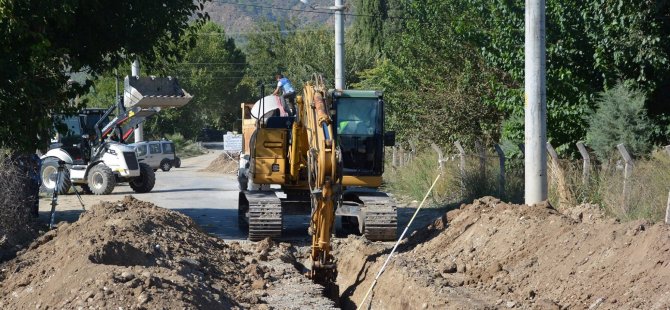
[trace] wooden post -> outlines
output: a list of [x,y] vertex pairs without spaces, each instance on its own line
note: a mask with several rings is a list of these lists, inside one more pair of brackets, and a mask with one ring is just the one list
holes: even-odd
[[478,153],[479,159],[479,164],[480,176],[483,182],[486,182],[486,153],[485,148],[482,143],[478,140],[476,141],[475,142],[475,147]]
[[464,149],[460,143],[459,141],[455,141],[454,144],[458,150],[459,152],[460,161],[459,166],[460,174],[461,192],[461,196],[463,196],[465,189],[464,179],[465,177],[465,153]]
[[505,195],[505,156],[504,152],[500,146],[499,144],[495,144],[494,147],[498,155],[499,159],[500,168],[499,173],[499,193],[500,199],[504,199]]
[[623,198],[623,208],[626,213],[629,209],[628,201],[630,189],[629,190],[630,184],[630,178],[632,174],[633,166],[633,162],[632,158],[626,148],[624,144],[617,144],[617,148],[625,162],[624,171],[624,175]]
[[666,224],[670,224],[670,192],[669,192],[667,205],[666,210],[665,222]]
[[583,169],[582,182],[584,186],[589,186],[590,176],[591,164],[590,160],[590,156],[583,143],[582,141],[576,143],[576,145],[583,159]]
[[398,148],[398,166],[400,167],[404,166],[405,162],[405,153],[403,148],[401,144]]
[[442,173],[443,171],[443,164],[444,160],[443,157],[443,153],[439,146],[438,147],[435,143],[431,143],[431,147],[435,150],[438,156],[439,172]]

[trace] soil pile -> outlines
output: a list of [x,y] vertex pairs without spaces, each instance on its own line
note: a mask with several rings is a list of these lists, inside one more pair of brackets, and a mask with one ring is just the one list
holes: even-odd
[[[287,277],[302,277],[292,266],[292,247],[276,245],[270,242],[244,245],[235,242],[229,243],[203,233],[189,217],[127,196],[124,200],[113,203],[104,202],[83,213],[78,221],[72,224],[63,224],[39,238],[13,260],[0,266],[0,309],[86,308],[119,309],[192,309],[271,308],[263,299],[270,298],[265,288],[278,286]],[[303,288],[302,295],[319,295],[319,288]],[[327,300],[320,305],[330,305]]]
[[[568,308],[609,309],[616,308],[665,309],[670,306],[670,229],[667,225],[638,222],[621,223],[603,217],[596,207],[586,205],[569,211],[567,215],[561,214],[548,205],[529,206],[505,204],[492,197],[486,197],[448,213],[432,225],[416,233],[402,245],[381,277],[372,295],[372,308],[396,309],[431,308],[440,309],[509,308],[562,309]],[[370,244],[358,238],[351,238],[339,247],[339,283],[345,308],[358,305],[389,252],[388,244]]]
[[200,171],[211,172],[229,174],[236,174],[238,170],[239,161],[235,157],[238,155],[232,155],[228,153],[224,152],[215,159],[205,168]]

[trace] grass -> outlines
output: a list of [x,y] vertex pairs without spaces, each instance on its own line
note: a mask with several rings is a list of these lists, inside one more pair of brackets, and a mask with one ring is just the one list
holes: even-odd
[[[484,161],[482,167],[479,157],[468,157],[462,174],[459,165],[459,158],[443,161],[443,174],[430,196],[431,206],[443,206],[449,204],[468,202],[483,196],[494,196],[506,201],[517,202],[523,197],[522,176],[509,171],[505,174],[506,184],[504,191],[500,191],[499,182],[500,169],[497,157],[487,156]],[[404,200],[414,200],[421,201],[440,170],[436,153],[426,150],[401,167],[388,166],[384,178],[389,189]]]
[[[579,204],[587,203],[599,205],[607,214],[623,221],[643,219],[656,222],[664,219],[670,187],[670,155],[662,151],[657,151],[647,157],[636,160],[631,176],[626,185],[629,196],[624,200],[624,185],[623,168],[615,156],[607,162],[592,169],[588,178],[583,180],[582,162],[578,160],[563,160],[555,167],[550,160],[548,164],[549,200],[558,210],[567,209]],[[438,183],[430,196],[429,202],[434,206],[443,206],[448,204],[468,202],[484,196],[493,196],[512,203],[523,203],[524,190],[523,159],[508,159],[506,163],[505,184],[504,193],[499,190],[499,164],[496,156],[489,154],[482,163],[477,156],[466,156],[466,167],[461,175],[458,158],[444,162],[443,177]],[[397,168],[388,165],[384,176],[387,187],[403,200],[421,200],[439,171],[437,157],[432,150],[427,149],[402,166]]]
[[629,196],[624,200],[624,176],[623,165],[614,157],[591,171],[588,179],[583,179],[581,162],[562,162],[560,166],[564,173],[564,189],[560,188],[558,179],[550,178],[550,202],[558,201],[560,205],[567,207],[582,203],[590,203],[598,205],[611,216],[624,221],[642,219],[658,222],[664,219],[670,185],[670,157],[666,152],[656,151],[649,156],[635,161],[631,177],[625,186]]

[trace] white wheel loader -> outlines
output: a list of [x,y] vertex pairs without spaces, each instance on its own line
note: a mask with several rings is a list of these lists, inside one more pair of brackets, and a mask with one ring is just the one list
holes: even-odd
[[[118,182],[129,182],[130,187],[137,193],[151,192],[155,183],[155,175],[153,169],[147,164],[138,162],[134,148],[123,143],[136,126],[165,107],[181,107],[191,100],[192,96],[181,89],[176,79],[170,78],[140,77],[125,77],[124,99],[108,109],[84,109],[76,116],[56,116],[56,122],[66,126],[68,134],[53,140],[49,150],[42,158],[41,178],[43,191],[50,192],[66,193],[72,185],[79,185],[85,193],[100,195],[110,194]],[[110,116],[116,108],[118,114],[110,121]],[[65,169],[59,174],[58,170],[59,164],[63,164]]]

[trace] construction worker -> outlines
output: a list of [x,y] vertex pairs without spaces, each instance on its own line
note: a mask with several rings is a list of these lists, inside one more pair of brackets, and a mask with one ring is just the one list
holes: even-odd
[[278,95],[281,88],[282,92],[282,96],[283,100],[282,101],[286,111],[290,110],[290,115],[295,115],[295,98],[296,96],[295,91],[291,83],[285,76],[281,74],[277,74],[275,77],[278,83],[276,88],[272,94],[273,95]]

